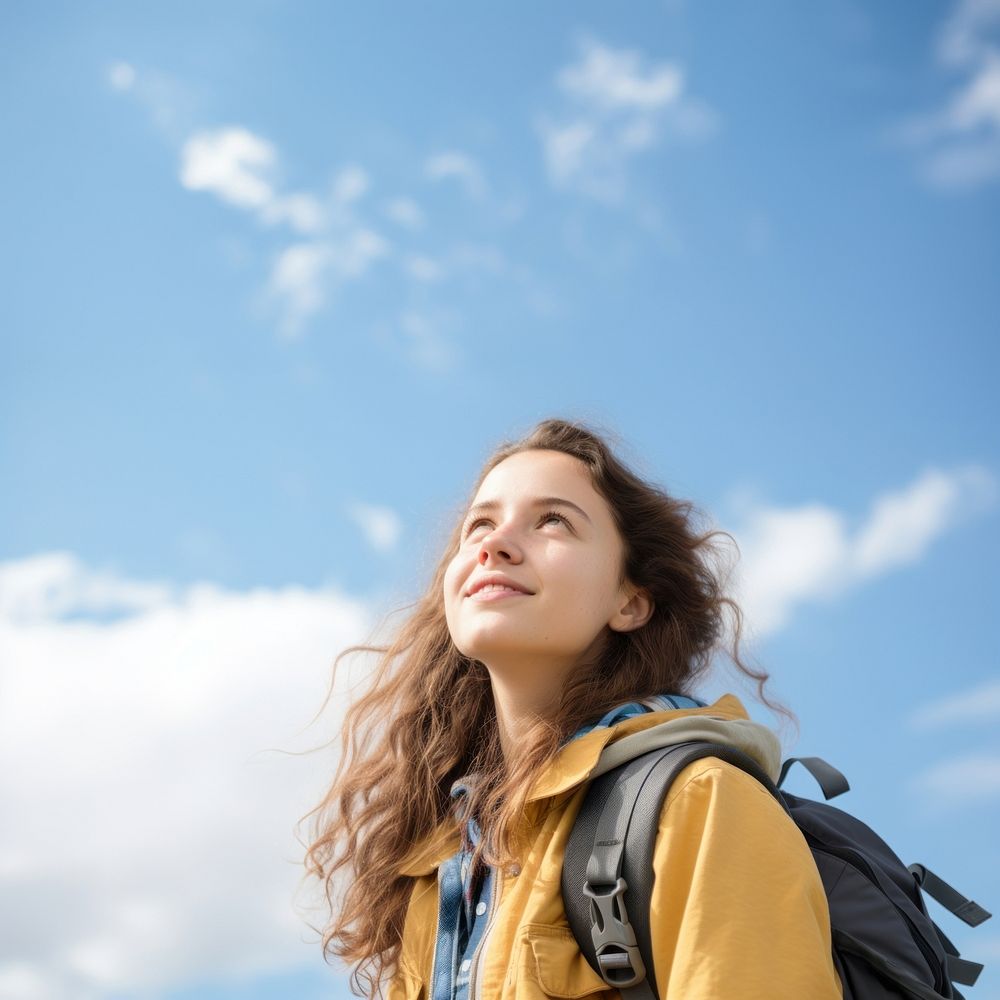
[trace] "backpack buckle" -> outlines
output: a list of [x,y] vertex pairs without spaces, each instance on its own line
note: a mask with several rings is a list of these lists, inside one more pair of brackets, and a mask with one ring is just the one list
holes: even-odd
[[602,977],[608,984],[617,988],[634,986],[646,979],[646,970],[638,948],[634,932],[623,899],[623,894],[628,886],[620,876],[614,886],[605,886],[610,891],[600,891],[593,888],[590,882],[584,882],[583,891],[591,900],[591,930]]

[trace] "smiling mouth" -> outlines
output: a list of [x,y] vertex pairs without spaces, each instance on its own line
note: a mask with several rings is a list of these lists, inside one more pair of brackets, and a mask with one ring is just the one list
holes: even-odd
[[530,596],[524,592],[509,588],[491,587],[493,588],[483,588],[478,590],[469,596],[469,599],[475,601],[487,601],[520,596]]

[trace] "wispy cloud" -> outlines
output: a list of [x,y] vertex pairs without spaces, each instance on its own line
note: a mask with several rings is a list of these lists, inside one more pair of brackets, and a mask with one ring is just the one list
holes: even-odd
[[[310,324],[351,284],[364,280],[384,262],[396,268],[409,294],[394,309],[397,318],[376,320],[372,331],[401,350],[415,365],[443,372],[452,366],[457,356],[444,331],[462,327],[454,309],[438,307],[428,300],[435,284],[468,278],[481,282],[483,275],[504,276],[524,286],[530,307],[552,309],[535,276],[522,267],[508,268],[499,249],[477,257],[459,232],[452,240],[429,245],[425,207],[408,195],[370,197],[377,187],[368,171],[358,162],[346,162],[317,190],[287,190],[281,180],[287,173],[280,150],[269,139],[245,125],[234,123],[220,127],[186,128],[177,142],[178,180],[186,191],[215,199],[272,232],[283,245],[270,249],[252,304],[257,316],[275,325],[282,340],[300,339]],[[422,180],[452,186],[477,203],[475,210],[503,225],[514,222],[525,210],[519,198],[494,201],[483,166],[470,154],[455,148],[440,150],[414,166]],[[153,75],[121,60],[104,67],[109,89],[119,94],[146,95],[142,101],[155,110]],[[244,270],[257,256],[249,249],[240,253]],[[390,224],[396,228],[390,237],[381,228]],[[176,137],[177,121],[166,132]]]
[[909,782],[911,791],[925,801],[932,801],[939,807],[963,802],[990,801],[1000,797],[1000,755],[984,753],[961,756],[942,761],[917,775]]
[[159,71],[141,68],[126,60],[115,60],[104,66],[103,73],[106,83],[120,98],[131,100],[143,109],[159,134],[173,146],[178,146],[186,135],[190,134],[192,127],[198,116],[198,97],[178,79]]
[[361,529],[369,545],[378,552],[387,552],[394,548],[402,531],[402,522],[396,511],[389,507],[356,502],[348,505],[348,514]]
[[561,70],[557,78],[558,85],[565,93],[601,111],[654,112],[679,98],[682,88],[682,74],[674,64],[655,64],[647,70],[643,69],[640,53],[629,50],[613,50],[591,39],[581,42],[582,54],[580,61]]
[[281,305],[279,331],[284,338],[291,339],[299,334],[305,321],[322,308],[332,288],[361,277],[367,272],[371,265],[389,252],[389,244],[378,233],[363,227],[353,227],[338,238],[294,244],[284,249],[275,259],[265,295]]
[[135,83],[136,75],[134,67],[130,64],[126,62],[117,62],[108,67],[107,73],[109,82],[114,89],[121,91],[129,91]]
[[434,373],[441,374],[453,371],[457,363],[457,357],[454,341],[455,331],[461,328],[461,318],[454,309],[425,305],[419,308],[409,307],[403,309],[394,323],[381,326],[378,335],[381,341],[388,344],[419,367]]
[[454,179],[459,182],[468,197],[479,199],[486,195],[488,186],[483,169],[476,160],[467,154],[459,151],[447,151],[430,156],[425,163],[425,175],[432,180]]
[[943,697],[916,710],[910,718],[910,724],[917,729],[943,728],[955,725],[965,726],[1000,721],[1000,679],[991,679],[966,691]]
[[925,180],[937,188],[950,191],[969,190],[1000,179],[1000,0],[960,0],[939,32],[935,47],[936,61],[945,71],[962,76],[961,82],[943,105],[934,110],[912,116],[889,130],[889,140],[913,149],[919,157],[919,170]]
[[300,331],[304,322],[321,309],[327,299],[327,284],[326,279],[331,259],[331,250],[329,244],[322,242],[293,244],[281,251],[273,265],[266,291],[268,297],[283,304],[279,327],[281,335],[288,340],[295,337]]
[[338,732],[349,689],[364,677],[365,664],[345,662],[320,733],[302,734],[323,702],[334,653],[370,634],[370,609],[334,589],[260,588],[236,593],[205,583],[179,588],[95,570],[63,551],[0,564],[0,689],[0,789],[5,817],[0,839],[0,895],[17,920],[4,923],[6,961],[0,960],[0,995],[49,1000],[92,1000],[111,995],[157,995],[197,978],[259,973],[318,962],[319,944],[305,923],[319,918],[318,895],[299,888],[302,850],[294,826],[322,793],[333,762],[329,752],[298,757],[279,752],[317,746]]
[[274,198],[261,208],[260,217],[265,223],[272,225],[284,223],[294,230],[304,234],[318,233],[327,225],[327,216],[325,207],[314,196],[304,193],[295,193]]
[[853,532],[844,514],[823,504],[812,503],[793,508],[779,508],[741,502],[740,523],[732,532],[743,554],[734,573],[734,590],[753,630],[760,635],[778,631],[788,623],[795,607],[807,601],[830,601],[866,581],[918,561],[935,541],[961,522],[996,506],[999,492],[995,476],[982,466],[971,465],[949,471],[930,469],[919,475],[908,487],[876,497],[864,522]]
[[650,62],[636,49],[615,49],[587,35],[577,42],[578,61],[558,71],[555,84],[566,100],[566,109],[555,117],[540,115],[536,125],[542,141],[544,158],[549,178],[556,187],[575,191],[610,203],[622,199],[627,186],[627,166],[632,157],[656,145],[665,134],[699,141],[715,133],[719,116],[704,102],[686,95],[683,69],[673,61]]
[[276,254],[261,301],[264,308],[277,304],[279,333],[287,340],[299,336],[305,323],[324,307],[335,288],[363,277],[373,263],[391,253],[390,241],[354,215],[353,207],[371,186],[368,174],[357,164],[346,165],[331,180],[328,198],[321,199],[307,192],[279,193],[274,182],[279,156],[272,143],[242,127],[234,126],[214,130],[203,130],[187,138],[181,150],[180,182],[186,189],[210,193],[231,206],[253,212],[264,225],[286,224],[296,233],[313,238],[291,244]]
[[404,265],[408,273],[416,280],[422,282],[432,282],[440,280],[446,272],[440,263],[424,255],[414,254],[406,258]]
[[333,198],[338,203],[344,205],[358,201],[369,189],[371,183],[369,175],[363,168],[356,164],[351,164],[340,171],[334,179],[332,187]]
[[423,226],[425,219],[423,211],[414,199],[406,198],[394,198],[384,204],[383,211],[387,218],[395,223],[408,229],[418,229]]

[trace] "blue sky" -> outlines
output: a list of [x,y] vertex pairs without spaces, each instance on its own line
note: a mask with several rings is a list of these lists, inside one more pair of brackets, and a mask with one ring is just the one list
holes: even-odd
[[[989,909],[1000,908],[1000,743],[997,347],[1000,162],[1000,2],[653,4],[256,3],[6,3],[0,11],[4,302],[0,327],[0,685],[0,881],[0,998],[217,1000],[348,996],[343,970],[325,966],[306,920],[293,827],[330,777],[334,752],[300,753],[336,736],[347,683],[315,722],[335,654],[422,592],[449,527],[489,450],[547,416],[582,418],[619,437],[625,459],[733,534],[743,553],[735,581],[750,627],[748,652],[801,720],[801,738],[785,751],[825,756],[852,780],[843,806],[871,824],[907,862],[922,861]],[[1000,999],[1000,925],[969,930],[928,904],[966,956],[988,964],[971,997]],[[759,720],[775,723],[722,664],[704,694],[735,690]],[[790,790],[819,796],[807,777],[792,777]]]

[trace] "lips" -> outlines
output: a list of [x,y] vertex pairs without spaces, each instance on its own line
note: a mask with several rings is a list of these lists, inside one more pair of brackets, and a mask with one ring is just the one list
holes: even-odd
[[466,599],[475,604],[489,604],[493,603],[513,600],[514,598],[528,596],[525,592],[503,587],[492,587],[480,589]]
[[522,585],[508,577],[501,574],[488,574],[473,582],[466,592],[466,596],[470,597],[477,593],[485,587],[492,585],[506,587],[523,594],[530,595],[532,592]]

